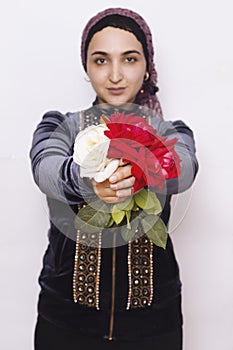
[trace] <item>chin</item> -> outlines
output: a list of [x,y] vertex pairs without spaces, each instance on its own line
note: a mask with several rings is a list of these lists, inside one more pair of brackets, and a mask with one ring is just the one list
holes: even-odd
[[110,106],[117,108],[125,108],[123,107],[127,108],[130,105],[132,105],[133,101],[129,100],[131,101],[123,101],[121,100],[119,101],[110,100],[105,102]]

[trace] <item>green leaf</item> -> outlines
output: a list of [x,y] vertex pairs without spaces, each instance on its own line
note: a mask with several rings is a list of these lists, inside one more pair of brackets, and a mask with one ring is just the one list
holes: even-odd
[[90,203],[89,206],[90,206],[96,210],[97,211],[101,211],[106,213],[111,214],[113,205],[112,204],[108,204],[102,200],[98,199],[99,200],[96,200]]
[[153,214],[159,214],[162,210],[162,208],[160,202],[155,193],[149,190],[143,189],[141,191],[134,195],[135,201],[138,206],[144,210],[148,210],[153,209]]
[[161,211],[159,208],[155,207],[147,209],[143,209],[143,213],[144,212],[148,215],[158,215]]
[[146,233],[151,229],[152,229],[154,225],[155,225],[159,218],[158,216],[152,215],[148,215],[146,216],[141,219],[141,223],[144,231]]
[[167,229],[164,223],[160,217],[152,215],[149,215],[140,220],[144,231],[150,240],[156,245],[163,248],[164,249],[166,249],[167,238],[168,234],[167,233]]
[[94,205],[87,205],[79,210],[79,211],[75,218],[75,227],[80,230],[87,233],[95,233],[99,231],[107,226],[111,217],[111,213],[109,211],[109,206],[105,203],[103,201],[99,201],[92,204]]
[[113,218],[111,217],[113,216],[111,216],[109,221],[106,227],[111,227],[114,223],[115,222]]
[[133,198],[132,197],[128,197],[126,200],[120,203],[118,203],[115,205],[118,209],[119,210],[123,210],[128,211],[133,209],[135,203]]
[[125,211],[121,210],[118,209],[117,205],[114,205],[112,209],[112,217],[116,224],[119,225],[122,221],[125,215]]
[[130,222],[130,227],[129,229],[127,225],[122,226],[121,230],[121,234],[124,240],[128,242],[128,241],[132,240],[132,239],[134,236],[139,223],[138,217]]

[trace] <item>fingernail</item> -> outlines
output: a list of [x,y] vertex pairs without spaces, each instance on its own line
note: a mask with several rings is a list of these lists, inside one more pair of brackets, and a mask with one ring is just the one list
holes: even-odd
[[117,179],[115,175],[114,175],[110,177],[109,180],[111,182],[116,182]]
[[117,189],[117,185],[115,184],[110,184],[110,188],[114,190],[116,190]]

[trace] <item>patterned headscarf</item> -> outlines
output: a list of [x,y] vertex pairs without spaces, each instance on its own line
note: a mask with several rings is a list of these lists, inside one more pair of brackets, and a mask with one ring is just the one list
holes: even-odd
[[[129,31],[133,33],[142,44],[147,64],[147,70],[149,74],[149,78],[143,84],[136,97],[135,103],[150,109],[158,117],[163,118],[161,106],[156,94],[158,90],[157,83],[157,74],[154,62],[154,49],[152,41],[152,35],[149,27],[143,18],[137,13],[131,10],[122,8],[108,8],[98,13],[88,21],[82,33],[81,48],[81,58],[84,69],[86,70],[86,59],[88,46],[92,36],[98,31],[109,25],[108,24],[107,18],[111,19],[113,15],[118,15],[121,20],[125,18],[126,25],[129,26]],[[129,23],[128,19],[133,20],[134,25]],[[116,25],[113,26],[118,27],[116,20]]]

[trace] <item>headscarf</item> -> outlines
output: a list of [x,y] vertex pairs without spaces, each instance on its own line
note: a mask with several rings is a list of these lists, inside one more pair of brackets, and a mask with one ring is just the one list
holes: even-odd
[[[86,70],[86,59],[88,46],[93,35],[98,31],[109,25],[114,27],[121,28],[121,23],[125,21],[123,28],[133,33],[142,45],[147,64],[147,71],[149,74],[148,80],[144,80],[143,84],[136,96],[135,103],[150,109],[158,117],[163,118],[161,106],[156,94],[158,90],[157,83],[157,74],[154,62],[154,49],[152,39],[152,35],[149,27],[143,18],[137,13],[131,10],[123,8],[108,8],[98,13],[88,21],[82,33],[81,46],[81,58],[84,69]],[[111,24],[113,16],[114,18],[114,25]],[[116,20],[118,16],[120,20]]]

